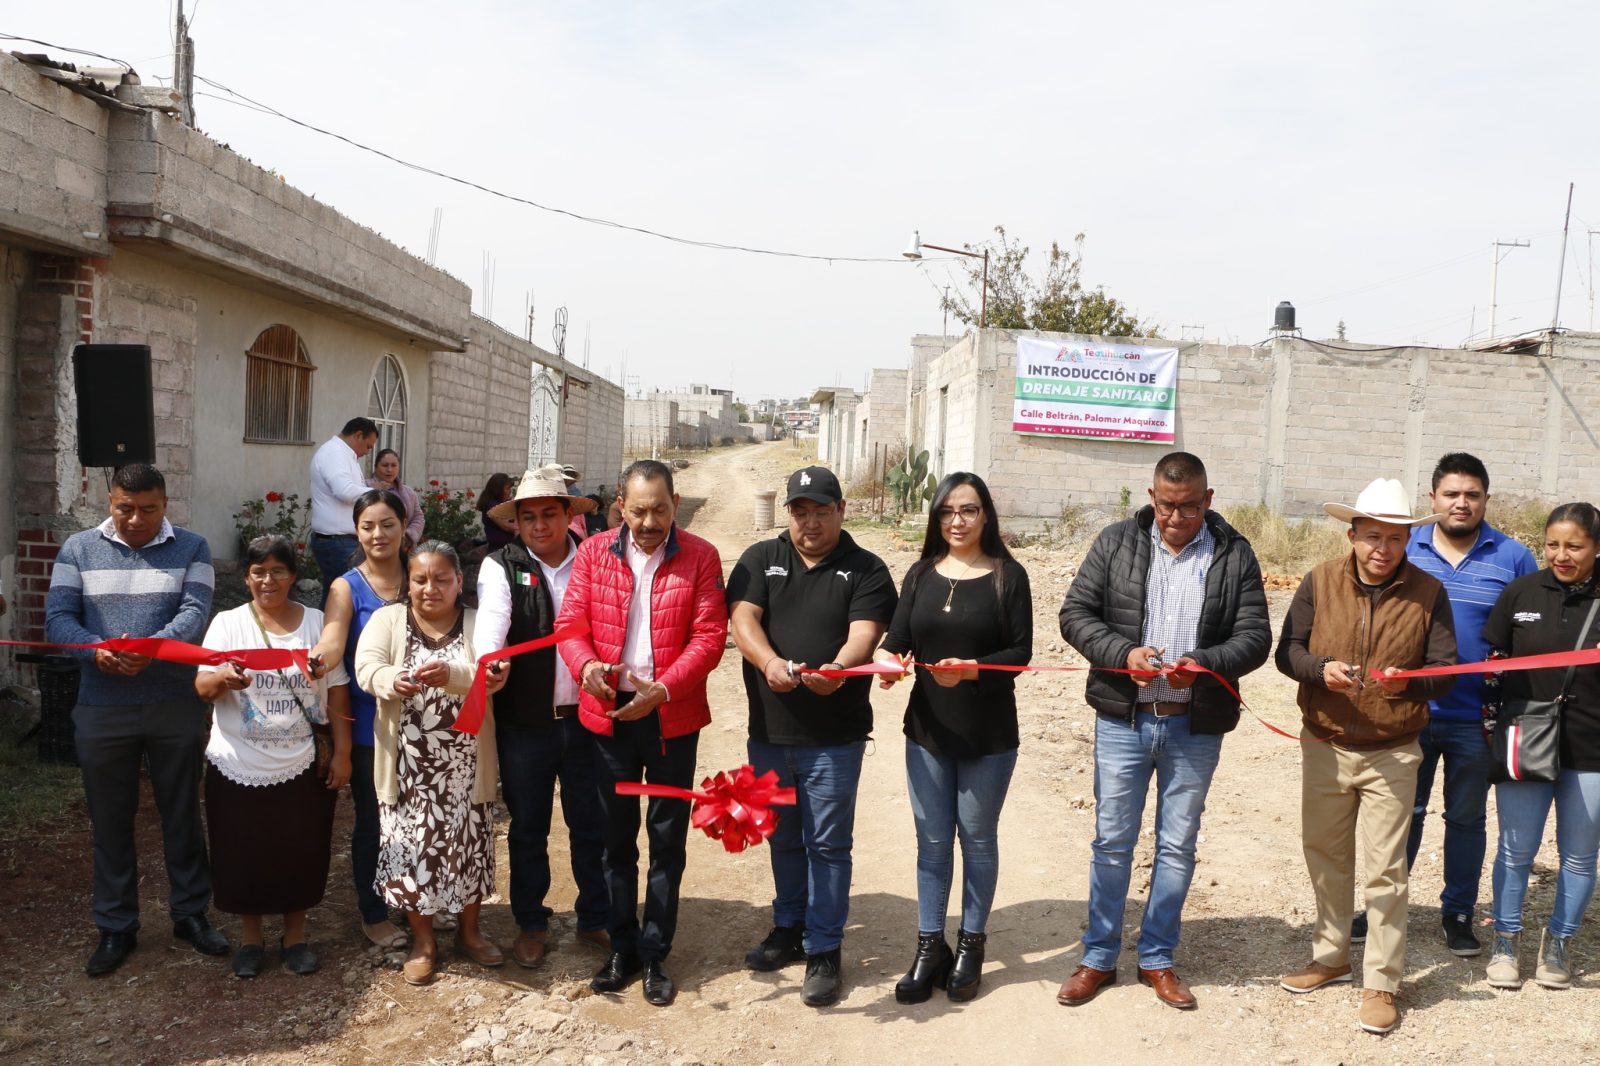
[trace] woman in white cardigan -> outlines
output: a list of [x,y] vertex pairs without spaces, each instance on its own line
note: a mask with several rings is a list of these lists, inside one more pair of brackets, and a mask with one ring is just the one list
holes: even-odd
[[[410,557],[405,600],[375,611],[360,637],[355,660],[359,684],[376,698],[374,781],[380,807],[380,847],[376,888],[390,907],[407,912],[413,944],[403,972],[409,984],[426,984],[439,963],[431,915],[458,912],[457,950],[482,966],[503,965],[503,952],[482,933],[479,923],[480,900],[494,891],[493,807],[498,772],[492,714],[486,714],[478,736],[453,729],[475,674],[474,611],[461,607],[462,574],[459,558],[450,546],[434,541],[422,544]],[[499,691],[508,676],[503,661],[488,673],[488,693]]]

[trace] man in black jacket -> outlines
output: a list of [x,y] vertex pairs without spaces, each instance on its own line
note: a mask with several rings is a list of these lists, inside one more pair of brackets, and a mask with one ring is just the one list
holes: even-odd
[[1209,507],[1213,496],[1202,461],[1187,452],[1172,452],[1156,463],[1149,507],[1101,531],[1068,592],[1059,615],[1062,636],[1097,669],[1089,675],[1085,696],[1097,713],[1095,751],[1096,837],[1092,845],[1089,914],[1081,963],[1060,989],[1057,1000],[1072,1007],[1087,1002],[1116,979],[1132,860],[1152,773],[1157,783],[1156,853],[1138,947],[1138,974],[1164,1004],[1192,1010],[1196,998],[1172,970],[1183,907],[1193,873],[1200,819],[1225,734],[1239,722],[1239,701],[1218,679],[1190,667],[1213,671],[1237,692],[1239,677],[1263,665],[1271,650],[1271,632],[1261,572],[1249,543]]
[[[511,660],[509,679],[494,701],[495,733],[504,802],[512,821],[507,835],[511,909],[520,932],[512,948],[512,959],[527,968],[537,965],[549,949],[548,928],[552,911],[544,902],[552,880],[547,846],[557,779],[561,787],[562,812],[569,831],[572,869],[577,888],[577,939],[609,953],[609,894],[601,865],[605,824],[593,736],[577,719],[578,683],[552,648],[528,652]],[[568,527],[574,514],[587,514],[595,505],[587,498],[569,496],[561,467],[551,466],[524,473],[512,500],[495,506],[490,516],[516,519],[519,538],[485,558],[479,573],[476,645],[483,653],[552,634],[570,576],[578,538]]]

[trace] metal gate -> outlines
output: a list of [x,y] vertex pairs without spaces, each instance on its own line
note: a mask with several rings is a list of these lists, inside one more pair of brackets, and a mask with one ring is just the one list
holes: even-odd
[[534,364],[530,392],[528,455],[528,469],[535,469],[556,461],[559,436],[560,406],[560,390],[555,377],[547,368]]

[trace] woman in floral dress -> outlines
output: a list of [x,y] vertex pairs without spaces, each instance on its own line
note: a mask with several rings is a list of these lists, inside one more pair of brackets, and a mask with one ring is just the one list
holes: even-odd
[[[439,961],[431,916],[443,912],[459,913],[456,949],[483,967],[503,965],[503,952],[482,934],[479,923],[480,900],[494,891],[493,808],[497,775],[492,713],[486,714],[477,736],[453,729],[475,673],[474,611],[461,607],[462,574],[459,558],[450,546],[430,540],[409,558],[406,600],[377,610],[361,634],[355,659],[358,682],[376,697],[374,782],[379,801],[380,847],[375,887],[389,907],[407,912],[413,944],[403,970],[406,981],[420,985],[430,981]],[[507,677],[503,661],[488,673],[488,692],[497,692]]]

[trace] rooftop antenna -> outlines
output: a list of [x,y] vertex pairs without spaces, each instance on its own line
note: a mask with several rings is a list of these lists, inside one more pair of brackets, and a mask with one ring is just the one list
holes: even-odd
[[436,264],[440,232],[442,227],[442,220],[443,208],[442,206],[434,208],[433,219],[428,240],[426,261],[431,266]]
[[1559,318],[1561,298],[1561,290],[1564,278],[1565,259],[1571,214],[1571,206],[1575,184],[1570,181],[1563,226],[1561,247],[1558,262],[1558,272],[1552,323],[1550,328],[1552,352],[1553,355],[1555,335],[1559,327]]
[[1487,339],[1491,341],[1495,338],[1497,313],[1497,287],[1498,267],[1500,262],[1504,257],[1500,252],[1500,248],[1530,247],[1530,242],[1526,240],[1504,241],[1496,240],[1492,242],[1493,262],[1491,285],[1491,293]]

